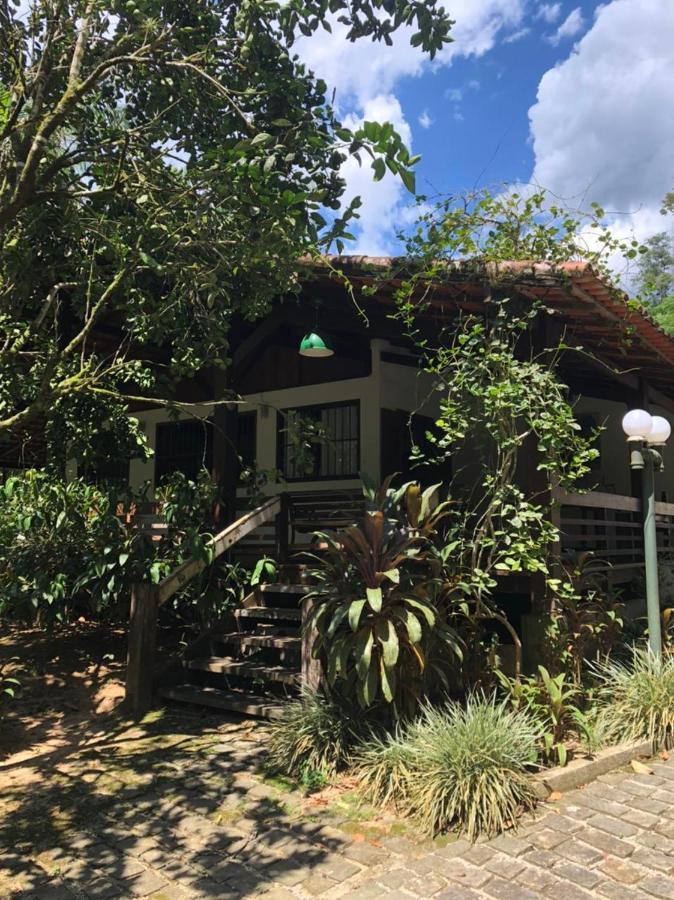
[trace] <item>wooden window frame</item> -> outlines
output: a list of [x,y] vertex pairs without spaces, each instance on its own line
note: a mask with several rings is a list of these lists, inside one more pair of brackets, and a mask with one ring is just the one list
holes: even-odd
[[[361,406],[359,398],[347,400],[324,403],[313,403],[287,407],[277,413],[277,427],[276,431],[277,439],[277,469],[282,473],[286,483],[321,482],[358,480],[361,467]],[[334,475],[304,475],[297,477],[289,477],[284,472],[284,437],[283,430],[285,423],[283,413],[296,412],[301,415],[303,411],[311,410],[320,411],[328,409],[355,407],[356,415],[356,471],[350,474]],[[317,448],[319,455],[322,448],[318,443]]]

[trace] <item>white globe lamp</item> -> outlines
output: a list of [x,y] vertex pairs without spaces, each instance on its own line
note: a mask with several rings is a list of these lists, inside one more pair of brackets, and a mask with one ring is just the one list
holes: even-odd
[[668,421],[662,416],[656,415],[652,417],[652,425],[650,433],[648,435],[648,443],[652,445],[664,445],[670,437],[671,431],[671,427]]
[[622,419],[622,428],[627,437],[628,441],[650,440],[650,435],[653,423],[653,418],[647,411],[640,409],[635,409],[628,412]]

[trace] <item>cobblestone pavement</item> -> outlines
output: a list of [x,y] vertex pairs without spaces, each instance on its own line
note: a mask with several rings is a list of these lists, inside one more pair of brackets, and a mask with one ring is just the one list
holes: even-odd
[[459,839],[424,840],[412,827],[358,807],[356,790],[309,801],[282,783],[263,780],[258,766],[264,754],[265,728],[250,723],[190,718],[169,712],[140,727],[123,726],[11,768],[0,766],[0,896],[59,900],[63,898],[226,898],[263,896],[269,900],[295,897],[368,898],[440,897],[448,900],[574,898],[674,898],[674,760],[653,762],[653,775],[637,775],[631,770],[604,776],[588,787],[541,806],[537,815],[524,821],[517,832],[473,845]]

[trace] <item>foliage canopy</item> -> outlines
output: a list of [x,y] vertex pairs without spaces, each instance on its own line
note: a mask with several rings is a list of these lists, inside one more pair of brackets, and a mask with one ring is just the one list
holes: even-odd
[[[414,162],[391,125],[369,122],[350,130],[338,121],[324,82],[305,69],[291,49],[298,35],[309,38],[335,18],[348,26],[348,40],[387,41],[398,28],[409,28],[412,44],[433,56],[448,39],[452,22],[436,3],[395,0],[194,0],[188,4],[169,0],[79,0],[67,3],[37,0],[26,15],[1,0],[0,19],[0,435],[23,429],[57,408],[61,418],[72,398],[83,395],[106,409],[120,393],[147,396],[159,384],[163,397],[175,380],[226,362],[228,330],[233,316],[255,317],[265,312],[272,296],[297,288],[298,259],[343,238],[360,201],[340,207],[345,186],[340,169],[349,156],[369,161],[377,178],[387,166],[414,190]],[[88,441],[92,430],[74,423],[70,444]]]

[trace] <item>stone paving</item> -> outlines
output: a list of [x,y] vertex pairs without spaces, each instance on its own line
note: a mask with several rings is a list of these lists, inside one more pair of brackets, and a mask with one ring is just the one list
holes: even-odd
[[518,900],[596,898],[674,898],[674,759],[653,761],[651,774],[636,774],[631,769],[604,776],[591,785],[544,804],[514,832],[474,845],[452,837],[430,841],[416,834],[411,825],[378,819],[348,803],[310,804],[289,786],[263,779],[260,769],[265,739],[264,727],[244,722],[175,718],[169,713],[140,727],[128,725],[79,743],[67,753],[61,749],[8,770],[0,766],[0,897],[57,900],[69,898],[214,898],[263,897],[272,900],[287,898],[422,898]]

